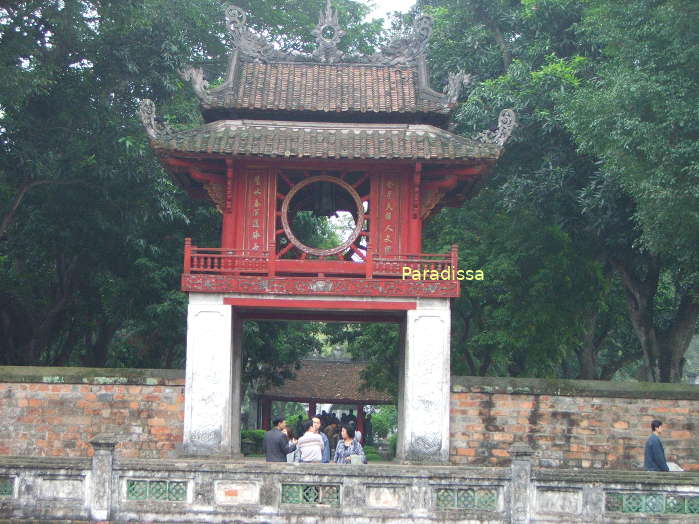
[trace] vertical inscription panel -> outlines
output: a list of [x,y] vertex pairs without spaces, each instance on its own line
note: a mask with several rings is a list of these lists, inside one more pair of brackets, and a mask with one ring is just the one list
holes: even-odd
[[273,238],[269,229],[270,219],[270,211],[275,209],[274,200],[275,196],[273,192],[274,188],[273,177],[267,169],[248,169],[245,174],[245,180],[243,201],[245,206],[244,217],[244,226],[243,249],[258,251],[267,249],[269,243]]
[[376,248],[376,252],[381,256],[392,256],[400,254],[402,246],[400,233],[401,223],[401,214],[402,190],[401,177],[397,175],[386,175],[378,177],[378,195],[376,213],[378,225],[377,234],[378,242]]

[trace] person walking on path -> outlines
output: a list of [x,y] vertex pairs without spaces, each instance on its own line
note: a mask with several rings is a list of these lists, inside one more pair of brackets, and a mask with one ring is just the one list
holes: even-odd
[[644,469],[647,471],[670,471],[666,461],[663,444],[659,436],[663,429],[663,423],[659,420],[652,420],[651,425],[652,433],[647,440],[645,445],[644,460]]
[[299,451],[299,462],[322,462],[323,446],[323,438],[313,430],[313,422],[309,420],[304,423],[304,433],[302,437],[297,440],[297,448]]
[[288,453],[292,452],[296,449],[296,445],[290,440],[284,432],[286,424],[283,418],[275,418],[273,421],[273,428],[265,433],[262,444],[267,462],[286,462]]

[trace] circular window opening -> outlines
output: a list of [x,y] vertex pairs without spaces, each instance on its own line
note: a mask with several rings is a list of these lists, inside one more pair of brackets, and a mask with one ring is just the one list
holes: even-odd
[[288,240],[306,254],[325,256],[344,252],[355,242],[362,230],[365,218],[363,205],[361,199],[353,187],[340,179],[324,175],[307,178],[292,187],[282,203],[282,224]]
[[335,36],[336,32],[333,26],[324,26],[321,31],[321,35],[324,39],[329,41],[333,39]]

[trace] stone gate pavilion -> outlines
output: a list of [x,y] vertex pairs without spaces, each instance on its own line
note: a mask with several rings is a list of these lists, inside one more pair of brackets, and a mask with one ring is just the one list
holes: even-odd
[[[344,33],[329,1],[314,32],[318,46],[312,56],[282,53],[246,25],[246,12],[229,6],[225,17],[234,43],[224,83],[210,89],[201,68],[188,67],[183,73],[199,100],[204,126],[172,132],[156,118],[154,103],[144,99],[140,112],[153,149],[174,180],[194,198],[211,200],[223,217],[220,246],[202,248],[186,240],[182,290],[189,293],[184,436],[184,449],[187,454],[233,456],[240,452],[239,431],[242,321],[261,318],[345,321],[400,322],[403,331],[399,403],[398,459],[445,464],[449,456],[450,298],[459,296],[457,248],[443,254],[422,253],[422,223],[443,206],[462,204],[473,192],[500,155],[515,122],[511,111],[503,111],[497,131],[482,133],[478,139],[463,138],[445,130],[466,75],[451,74],[446,95],[431,89],[425,55],[433,24],[427,15],[417,19],[414,29],[372,56],[346,56],[336,47]],[[320,245],[304,224],[322,217],[341,223],[344,229],[333,245]],[[437,270],[451,277],[431,281],[424,270]],[[406,268],[420,271],[420,280],[405,277]]]

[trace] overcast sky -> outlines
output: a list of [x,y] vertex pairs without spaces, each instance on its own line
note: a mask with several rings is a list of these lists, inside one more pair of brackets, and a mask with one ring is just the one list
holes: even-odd
[[397,11],[406,12],[415,4],[415,0],[365,0],[366,3],[371,4],[373,3],[376,6],[373,12],[369,15],[369,19],[378,18],[385,18],[387,12]]

